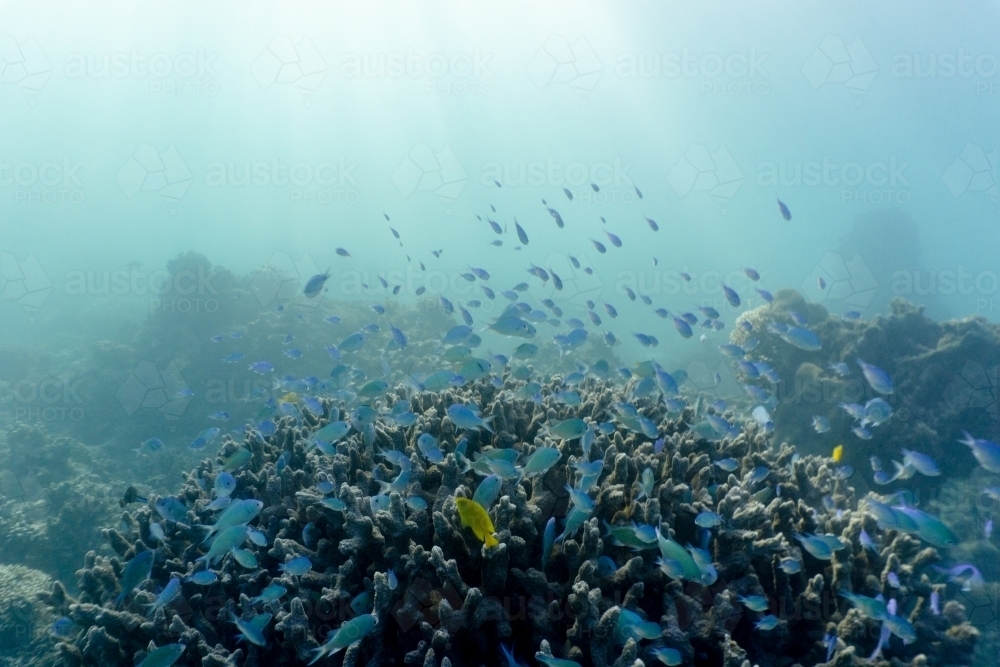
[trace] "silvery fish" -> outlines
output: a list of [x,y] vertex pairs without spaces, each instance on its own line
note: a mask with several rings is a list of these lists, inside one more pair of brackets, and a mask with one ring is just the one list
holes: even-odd
[[527,460],[522,470],[523,476],[529,478],[545,473],[561,459],[561,452],[557,449],[553,447],[540,447]]
[[258,566],[258,562],[256,556],[253,552],[240,548],[234,548],[231,552],[235,560],[243,567],[249,569],[256,569]]
[[446,411],[450,420],[459,428],[470,430],[477,430],[482,428],[491,433],[494,432],[489,423],[494,417],[481,418],[478,408],[473,409],[466,405],[458,403],[456,403],[448,407]]
[[885,601],[865,596],[842,590],[839,594],[843,597],[848,600],[866,616],[875,620],[883,621],[889,616]]
[[248,499],[233,502],[212,526],[207,526],[208,532],[203,542],[207,542],[214,533],[222,531],[230,527],[241,524],[245,524],[252,520],[259,514],[263,507],[263,502],[255,499]]
[[749,596],[737,596],[737,598],[743,605],[752,610],[758,612],[762,612],[768,609],[770,603],[766,597],[758,595],[751,595]]
[[763,617],[755,623],[755,628],[759,630],[766,631],[774,629],[779,624],[779,619],[775,616],[770,614]]
[[224,529],[214,540],[207,554],[195,560],[196,563],[206,562],[206,566],[210,566],[216,561],[235,549],[239,548],[249,537],[249,528],[244,525],[237,525]]
[[327,655],[332,655],[362,639],[373,631],[378,622],[377,617],[372,614],[364,614],[342,624],[339,629],[330,636],[326,643],[314,650],[314,656],[309,665],[313,664]]
[[171,667],[181,656],[187,647],[183,644],[169,644],[155,649],[149,653],[137,667]]
[[581,437],[588,427],[582,419],[576,418],[571,418],[558,422],[554,422],[550,424],[546,424],[543,430],[544,433],[560,440],[572,440]]
[[652,498],[654,489],[655,479],[654,473],[651,468],[647,467],[641,473],[639,482],[640,492],[635,499],[648,498]]
[[295,576],[302,576],[309,572],[312,568],[312,564],[309,558],[305,556],[301,556],[292,559],[283,564],[279,564],[278,569],[288,574]]

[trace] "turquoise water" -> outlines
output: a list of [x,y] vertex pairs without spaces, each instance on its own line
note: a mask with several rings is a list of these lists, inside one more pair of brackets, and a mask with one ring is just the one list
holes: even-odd
[[[962,544],[941,566],[974,563],[995,594],[997,552],[990,532],[999,471],[956,442],[965,428],[986,441],[997,439],[1000,290],[996,111],[1000,102],[1000,62],[994,5],[725,3],[432,3],[41,3],[5,4],[0,38],[0,432],[1,564],[20,564],[45,572],[79,594],[75,573],[88,550],[114,555],[100,529],[118,525],[128,487],[142,498],[180,493],[183,473],[282,416],[309,426],[307,398],[342,406],[374,405],[387,429],[418,436],[385,416],[398,398],[418,402],[427,391],[497,391],[496,410],[532,379],[543,385],[516,398],[526,415],[554,400],[561,418],[581,416],[594,426],[611,419],[586,412],[598,382],[676,422],[714,443],[731,443],[744,428],[826,460],[840,444],[857,500],[873,492],[944,517]],[[927,570],[947,600],[970,594],[964,580]],[[943,474],[928,476],[903,460],[903,447],[933,457]],[[620,429],[652,444],[672,431],[634,424]],[[891,392],[861,371],[861,356],[896,380]],[[891,418],[871,417],[873,399],[887,400]],[[971,621],[993,643],[995,623]],[[347,339],[360,330],[365,344],[355,353]],[[164,572],[145,588],[155,594],[168,580]],[[892,303],[897,297],[923,308],[923,315]],[[595,384],[564,383],[573,371]],[[487,362],[476,378],[467,357]],[[448,455],[457,444],[436,430]],[[857,420],[840,403],[863,406]],[[441,338],[467,321],[470,331]],[[69,547],[58,538],[75,525]]]

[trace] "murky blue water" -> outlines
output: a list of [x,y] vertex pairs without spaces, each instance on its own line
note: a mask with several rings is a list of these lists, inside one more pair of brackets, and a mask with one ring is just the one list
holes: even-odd
[[[754,372],[717,348],[770,332],[733,333],[739,316],[787,288],[845,321],[872,322],[902,296],[937,322],[974,316],[1000,320],[997,134],[1000,76],[995,5],[726,3],[683,6],[659,3],[374,4],[362,3],[83,5],[52,3],[6,3],[0,33],[0,413],[3,510],[9,523],[62,512],[55,486],[97,474],[101,489],[86,491],[95,521],[116,521],[115,504],[128,485],[169,493],[201,456],[188,445],[209,427],[241,439],[240,425],[261,423],[261,406],[273,395],[329,397],[377,378],[418,391],[435,371],[471,369],[445,360],[438,339],[468,312],[476,357],[489,360],[498,379],[521,343],[538,344],[540,374],[585,372],[602,359],[615,382],[633,382],[616,371],[651,359],[675,376],[696,418],[709,401],[724,397],[747,423],[758,402],[800,426],[773,425],[814,454],[844,443],[865,487],[873,487],[867,457],[893,419],[869,442],[836,405],[890,395],[865,384],[854,357],[865,343],[805,319],[823,343],[812,364],[848,363],[857,392],[802,399],[800,360],[774,384],[747,377]],[[889,399],[896,416],[942,414],[985,438],[997,437],[996,347],[973,348],[913,380],[913,346],[892,347],[891,333],[875,362],[906,375],[904,390]],[[102,536],[91,531],[62,563],[45,553],[0,557],[64,576]],[[365,349],[347,363],[364,374],[342,384],[328,379],[350,334],[372,324]],[[939,457],[969,457],[950,421],[932,443],[910,443]],[[834,434],[803,442],[814,415],[832,419]],[[530,336],[495,329],[514,315],[534,327]],[[327,275],[317,295],[303,292],[316,275]],[[960,483],[975,465],[969,460],[949,477]],[[576,328],[587,332],[580,347],[563,338]],[[396,325],[411,347],[402,351],[389,326]],[[694,314],[689,338],[683,335],[684,314]],[[775,395],[763,402],[747,382]],[[980,506],[979,534],[992,511]]]

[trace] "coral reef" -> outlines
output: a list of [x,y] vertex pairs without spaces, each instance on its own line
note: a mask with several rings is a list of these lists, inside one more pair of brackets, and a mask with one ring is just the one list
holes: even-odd
[[[736,326],[730,338],[740,344],[753,335],[761,343],[747,358],[769,362],[783,379],[776,391],[777,403],[773,411],[777,439],[792,442],[808,453],[828,453],[836,443],[845,444],[845,460],[870,481],[868,457],[878,455],[887,465],[891,459],[901,459],[901,448],[918,449],[940,461],[941,477],[916,477],[905,482],[908,488],[928,493],[944,479],[954,476],[968,476],[976,466],[975,458],[956,442],[966,429],[980,437],[995,439],[998,435],[1000,386],[995,365],[988,360],[1000,358],[1000,329],[979,316],[956,321],[936,322],[924,316],[922,309],[898,298],[892,302],[890,314],[869,320],[849,319],[829,314],[822,305],[807,302],[794,289],[777,292],[774,302],[740,314],[739,320],[755,324],[751,334]],[[884,368],[894,380],[895,391],[880,397],[890,403],[894,413],[886,423],[872,430],[872,439],[863,441],[850,431],[854,421],[840,407],[842,403],[862,403],[880,396],[863,379],[856,362],[858,358]],[[824,343],[820,351],[804,351],[767,332],[770,322],[792,323],[791,313],[802,314]],[[814,414],[829,419],[830,431],[819,436],[811,426]],[[846,362],[852,373],[842,378],[828,368],[831,364]],[[860,489],[871,483],[856,479]]]
[[0,666],[5,667],[20,667],[29,665],[48,666],[55,664],[54,639],[50,634],[50,628],[55,618],[48,605],[44,604],[42,598],[49,602],[48,594],[56,584],[44,573],[19,565],[0,565]]
[[[544,384],[541,404],[511,398],[519,383],[508,376],[500,388],[484,380],[446,391],[407,394],[401,386],[379,401],[384,408],[408,396],[418,423],[404,429],[379,418],[367,443],[363,432],[351,432],[327,455],[310,445],[310,438],[345,407],[324,398],[324,417],[281,418],[277,432],[268,438],[250,428],[240,443],[226,437],[216,459],[206,459],[190,472],[176,495],[188,511],[179,521],[163,521],[165,540],[158,545],[150,534],[156,498],[125,514],[119,527],[104,532],[116,554],[108,559],[91,552],[78,575],[79,597],[63,604],[78,630],[59,646],[64,665],[132,665],[156,646],[179,642],[188,646],[179,664],[230,665],[307,662],[336,626],[370,612],[378,621],[371,633],[346,647],[343,665],[502,665],[502,643],[523,659],[539,651],[594,667],[650,664],[652,647],[677,649],[688,665],[811,665],[827,661],[826,634],[836,629],[835,665],[864,664],[878,642],[879,626],[837,595],[843,591],[895,598],[916,634],[906,645],[893,635],[880,652],[891,664],[971,664],[977,636],[958,601],[946,597],[940,616],[927,607],[932,591],[945,589],[935,568],[945,556],[913,535],[878,528],[862,501],[825,456],[798,456],[789,444],[778,445],[751,420],[738,435],[711,442],[690,431],[684,419],[671,419],[660,402],[640,398],[634,406],[656,426],[655,438],[621,425],[595,437],[590,459],[604,461],[589,514],[542,565],[546,521],[571,514],[566,490],[584,453],[578,439],[554,440],[543,427],[574,416],[603,423],[615,404],[626,399],[625,388],[589,376],[577,388],[584,401],[575,408],[554,400],[552,393],[565,387],[559,375]],[[235,498],[261,500],[264,508],[252,522],[264,545],[246,544],[256,563],[227,556],[215,567],[219,580],[202,587],[193,581],[205,531],[192,525],[212,522],[206,508],[223,460],[242,448],[251,455],[236,475]],[[558,447],[560,460],[543,475],[505,481],[489,512],[499,545],[486,547],[458,517],[455,498],[473,497],[481,477],[462,463],[504,448],[516,451],[523,462],[541,447]],[[670,533],[675,543],[703,546],[708,561],[681,572],[656,558],[665,548],[617,546],[605,527],[633,524]],[[445,410],[455,402],[474,402],[492,417],[496,435],[458,429]],[[116,607],[126,562],[155,546],[151,577]],[[412,469],[405,491],[392,491],[385,507],[373,502],[380,484],[398,472],[379,452],[404,452]],[[822,559],[804,552],[796,535],[836,535],[843,547]],[[263,646],[236,642],[236,619],[248,620],[267,612]],[[147,609],[172,576],[184,578],[180,596],[147,616]],[[434,434],[446,455],[436,464],[424,458],[416,441],[422,433]],[[278,567],[304,555],[312,569],[292,574]],[[768,609],[751,612],[739,596],[763,595]],[[708,530],[694,521],[704,512],[718,513],[720,524]],[[638,635],[630,618],[653,623],[655,636]],[[287,591],[277,599],[255,600],[272,583]],[[877,554],[860,543],[861,529],[878,538]],[[755,628],[768,611],[778,619],[774,629]],[[644,469],[653,471],[653,488],[642,492]],[[730,457],[737,463],[729,473],[713,463]],[[886,582],[890,569],[900,577],[898,590]],[[427,506],[407,503],[418,496]]]
[[113,520],[118,504],[113,492],[114,486],[104,465],[106,461],[100,448],[90,448],[68,437],[49,434],[44,426],[19,423],[11,429],[0,447],[0,459],[3,463],[0,482],[0,562],[18,563],[44,569],[58,579],[71,580],[84,554],[101,541],[100,526]]

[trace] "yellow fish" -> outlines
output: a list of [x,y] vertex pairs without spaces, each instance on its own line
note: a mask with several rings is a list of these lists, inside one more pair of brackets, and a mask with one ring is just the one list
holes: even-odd
[[832,458],[835,463],[839,463],[841,461],[843,454],[843,445],[839,443],[834,449],[832,454]]
[[484,507],[475,501],[464,498],[456,498],[457,511],[463,525],[470,528],[479,540],[483,540],[487,547],[498,546],[498,541],[493,535],[495,530],[489,515]]
[[293,392],[289,392],[282,397],[278,399],[279,402],[292,403],[298,403],[299,399],[297,393]]

